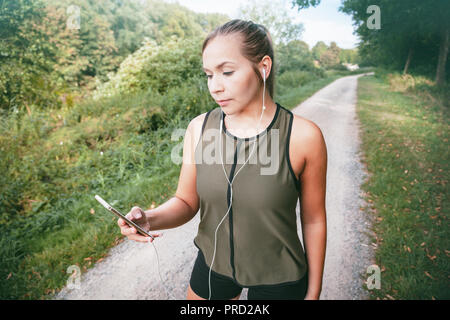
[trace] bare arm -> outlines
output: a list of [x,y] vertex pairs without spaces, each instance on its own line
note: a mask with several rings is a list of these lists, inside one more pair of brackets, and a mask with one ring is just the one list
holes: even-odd
[[161,205],[154,209],[146,210],[145,214],[149,222],[150,227],[150,231],[175,228],[184,224],[191,220],[197,212],[191,207],[182,199],[176,196],[175,196],[170,199]]
[[[167,201],[156,208],[144,211],[138,207],[134,207],[127,215],[127,218],[135,220],[147,230],[153,231],[158,230],[174,228],[184,224],[191,220],[199,210],[199,200],[196,187],[195,147],[198,142],[200,135],[201,127],[204,117],[204,113],[191,121],[185,133],[183,149],[183,160],[177,190],[174,196]],[[139,241],[147,241],[146,237],[136,234],[136,229],[128,227],[122,219],[119,219],[118,223],[121,228],[122,234],[126,235],[129,239]]]
[[326,145],[320,130],[314,123],[304,142],[307,141],[306,147],[308,151],[306,154],[305,167],[300,179],[301,183],[300,203],[301,207],[301,219],[303,238],[309,271],[308,274],[308,291],[305,299],[318,299],[321,293],[323,272],[326,248],[326,232],[327,234],[325,201],[326,187],[327,155]]

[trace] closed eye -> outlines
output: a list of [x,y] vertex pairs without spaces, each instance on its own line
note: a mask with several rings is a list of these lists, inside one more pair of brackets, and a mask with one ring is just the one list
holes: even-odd
[[[224,72],[224,75],[230,76],[231,75],[235,72],[233,71],[229,72]],[[213,75],[209,75],[205,74],[205,75],[207,78],[211,78],[212,76]]]

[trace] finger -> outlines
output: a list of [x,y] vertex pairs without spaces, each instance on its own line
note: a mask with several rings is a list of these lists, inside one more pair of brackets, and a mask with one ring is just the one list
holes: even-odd
[[120,228],[121,227],[126,225],[126,223],[122,218],[118,218],[118,222],[117,222]]
[[141,235],[137,234],[132,235],[128,236],[128,239],[140,242],[148,242],[150,237],[145,237]]
[[131,220],[136,219],[140,219],[142,216],[142,209],[140,207],[134,206],[126,216],[128,218]]
[[130,227],[127,225],[121,227],[121,233],[126,236],[133,235],[131,234],[136,234],[136,229],[132,227]]
[[131,210],[132,215],[135,219],[139,219],[142,218],[142,212],[140,208],[138,207],[134,207],[132,211]]
[[131,211],[125,216],[128,220],[133,220],[134,218],[134,217]]
[[164,234],[160,233],[159,233],[150,234],[154,237],[160,237]]
[[149,237],[145,237],[148,239],[149,239],[150,242],[153,242],[154,241],[154,237],[155,238],[160,237],[164,234],[162,233],[153,233],[155,234],[151,234],[151,235],[153,238]]

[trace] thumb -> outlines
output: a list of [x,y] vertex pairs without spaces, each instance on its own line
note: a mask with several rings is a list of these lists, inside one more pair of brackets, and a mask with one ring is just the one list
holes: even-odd
[[141,208],[136,206],[135,207],[134,206],[130,212],[131,216],[135,218],[135,219],[139,219],[143,216],[143,212]]

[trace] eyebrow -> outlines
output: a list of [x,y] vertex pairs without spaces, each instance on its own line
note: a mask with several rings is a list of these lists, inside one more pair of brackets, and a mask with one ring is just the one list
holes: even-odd
[[[233,62],[229,61],[225,61],[216,66],[216,69],[219,69],[220,68],[227,63],[235,64]],[[210,71],[206,68],[203,68],[204,71]]]

